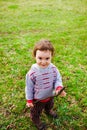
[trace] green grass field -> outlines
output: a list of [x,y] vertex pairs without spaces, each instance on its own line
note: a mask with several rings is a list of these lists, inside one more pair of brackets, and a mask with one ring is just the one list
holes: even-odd
[[61,73],[63,80],[63,84],[64,84],[67,95],[65,98],[57,97],[55,98],[55,102],[54,109],[56,109],[58,113],[59,117],[58,119],[54,120],[48,117],[44,114],[42,114],[42,120],[47,122],[48,126],[48,130],[87,130],[87,1],[85,0],[43,0],[0,0],[0,130],[36,130],[36,127],[32,123],[29,117],[29,110],[25,111],[26,104],[25,93],[25,76],[31,65],[35,62],[32,56],[32,49],[35,43],[41,39],[44,38],[51,40],[55,48],[55,55],[53,59],[53,63],[58,67]]

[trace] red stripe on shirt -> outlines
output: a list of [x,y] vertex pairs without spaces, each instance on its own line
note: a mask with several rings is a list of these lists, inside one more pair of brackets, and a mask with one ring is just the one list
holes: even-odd
[[45,82],[47,83],[42,83],[45,84],[49,84],[51,82]]
[[50,73],[45,73],[41,75],[46,75]]

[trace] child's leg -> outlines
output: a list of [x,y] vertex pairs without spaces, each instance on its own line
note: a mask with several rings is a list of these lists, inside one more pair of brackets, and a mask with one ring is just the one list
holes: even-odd
[[33,108],[30,109],[30,116],[34,124],[39,128],[39,127],[41,124],[40,116],[42,111],[44,107],[44,104],[40,102],[39,102],[35,104]]
[[53,98],[47,102],[45,106],[45,109],[46,113],[50,113],[48,112],[53,108],[54,102]]
[[56,112],[52,110],[54,103],[53,99],[51,99],[51,100],[47,102],[45,106],[45,110],[46,114],[52,116],[53,118],[57,118],[58,116]]

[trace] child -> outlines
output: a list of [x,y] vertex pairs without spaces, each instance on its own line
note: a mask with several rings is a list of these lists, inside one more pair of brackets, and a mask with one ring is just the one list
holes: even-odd
[[[46,40],[40,40],[35,46],[33,52],[34,58],[35,56],[36,63],[32,65],[30,70],[29,71],[26,76],[26,88],[25,90],[27,102],[27,106],[30,107],[30,117],[38,129],[39,130],[44,130],[46,126],[45,124],[41,122],[40,117],[42,110],[44,109],[46,114],[52,116],[53,118],[57,118],[57,114],[52,110],[54,104],[53,99],[54,98],[49,98],[52,96],[53,92],[54,89],[56,94],[61,90],[62,86],[63,88],[61,77],[59,72],[55,65],[54,66],[51,62],[52,57],[54,53],[54,49],[50,41]],[[61,96],[66,96],[66,92],[63,90],[61,94]],[[33,103],[39,99],[40,101],[35,104]]]

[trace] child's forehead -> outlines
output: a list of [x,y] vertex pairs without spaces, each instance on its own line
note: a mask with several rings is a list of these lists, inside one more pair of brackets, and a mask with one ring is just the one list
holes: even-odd
[[49,50],[37,50],[36,53],[38,55],[51,55],[51,51]]
[[49,50],[38,50],[35,52],[40,53],[51,53],[51,51]]

